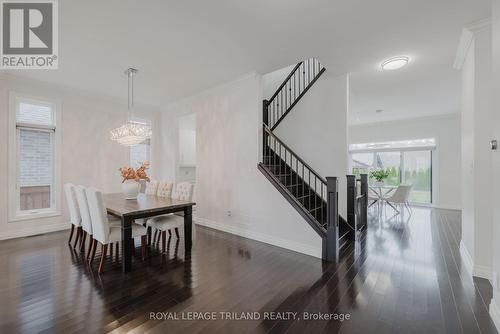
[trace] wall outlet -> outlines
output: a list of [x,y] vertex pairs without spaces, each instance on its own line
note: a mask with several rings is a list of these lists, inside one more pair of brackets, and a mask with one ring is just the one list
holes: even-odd
[[230,217],[232,216],[232,214],[231,210],[228,210],[227,212],[227,216]]

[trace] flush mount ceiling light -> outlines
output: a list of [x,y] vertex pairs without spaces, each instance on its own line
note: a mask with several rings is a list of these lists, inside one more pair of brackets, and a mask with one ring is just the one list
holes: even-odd
[[134,68],[130,68],[125,71],[128,81],[128,107],[127,122],[123,125],[110,131],[110,138],[124,146],[132,146],[143,142],[146,140],[151,138],[152,132],[151,127],[145,124],[132,121],[132,117],[134,102],[133,98],[134,96],[134,89],[133,80],[138,71]]
[[409,57],[405,56],[398,56],[389,59],[385,61],[381,64],[381,68],[384,70],[394,70],[399,69],[405,66],[409,63]]

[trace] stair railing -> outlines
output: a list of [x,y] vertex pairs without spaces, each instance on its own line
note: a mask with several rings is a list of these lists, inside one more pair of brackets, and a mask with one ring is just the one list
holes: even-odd
[[[264,146],[263,163],[277,167],[280,171],[284,168],[288,168],[295,172],[295,178],[285,178],[281,182],[287,187],[297,187],[302,186],[302,190],[307,186],[311,188],[315,193],[325,201],[327,200],[327,181],[322,177],[279,138],[265,125],[263,127],[263,138]],[[319,201],[323,203],[317,203],[319,205],[319,210],[324,210],[323,201]],[[270,158],[272,161],[265,161]],[[293,173],[284,173],[288,175]]]
[[311,58],[298,63],[272,96],[268,100],[264,100],[264,108],[267,112],[266,120],[268,120],[267,124],[272,132],[295,105],[320,76],[325,70],[317,59]]

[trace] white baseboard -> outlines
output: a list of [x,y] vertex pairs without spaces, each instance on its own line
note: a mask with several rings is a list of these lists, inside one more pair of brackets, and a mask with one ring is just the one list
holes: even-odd
[[444,205],[437,204],[437,205],[432,206],[437,209],[451,210],[460,211],[462,210],[461,207],[454,206]]
[[460,242],[460,254],[465,267],[470,276],[478,277],[488,279],[491,283],[492,279],[492,269],[491,267],[474,264],[474,262],[471,256],[462,240]]
[[478,265],[474,265],[473,270],[473,276],[482,278],[487,279],[491,282],[492,280],[492,268],[490,267]]
[[315,257],[320,258],[322,257],[322,247],[321,242],[317,247],[288,240],[253,231],[239,227],[217,222],[202,218],[196,217],[194,219],[196,224],[232,234],[262,242],[301,253]]
[[500,310],[496,303],[494,298],[493,298],[490,303],[489,308],[489,312],[490,316],[494,323],[497,330],[498,331],[500,332]]
[[[47,233],[69,229],[70,227],[69,223],[65,222],[63,223],[55,224],[34,228],[15,230],[15,229],[8,231],[4,232],[0,232],[0,240],[4,240],[23,237],[31,236],[33,235]],[[14,224],[16,223],[11,223]]]
[[473,276],[474,268],[472,258],[469,253],[463,241],[464,240],[461,240],[459,250],[460,248],[460,253],[461,257],[466,269],[470,276]]

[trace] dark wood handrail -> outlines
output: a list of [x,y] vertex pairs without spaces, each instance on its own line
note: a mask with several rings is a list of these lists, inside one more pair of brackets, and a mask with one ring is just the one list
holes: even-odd
[[272,97],[268,99],[268,104],[279,94],[282,89],[302,64],[304,62],[302,61],[298,63],[291,72],[285,79],[276,91],[272,96]]
[[327,183],[325,179],[319,175],[316,171],[303,160],[289,147],[280,139],[265,125],[263,125],[263,129],[268,135],[272,137],[278,142],[295,157],[296,161],[297,160],[314,175],[318,179],[326,186]]
[[280,117],[273,125],[270,131],[274,131],[281,122],[284,119],[297,103],[307,92],[314,84],[319,78],[319,77],[327,70],[323,67],[310,83],[308,85],[287,109],[284,114],[280,116]]

